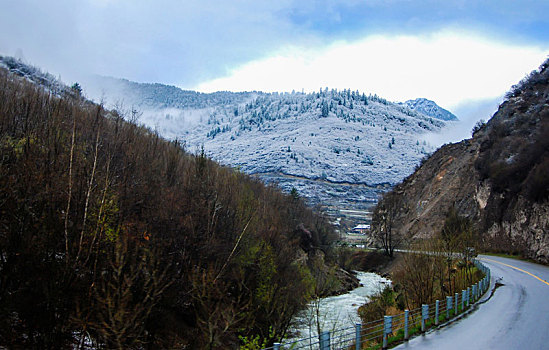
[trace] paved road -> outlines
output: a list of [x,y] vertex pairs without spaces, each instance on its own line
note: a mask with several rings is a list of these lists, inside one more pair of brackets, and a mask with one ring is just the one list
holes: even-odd
[[[491,269],[492,277],[490,290],[475,307],[476,309],[456,322],[440,329],[431,331],[395,348],[397,349],[442,349],[446,350],[459,349],[471,349],[526,350],[549,349],[549,267],[516,260],[489,256],[480,256],[481,261]],[[490,292],[494,287],[496,280],[500,279],[503,285],[497,288],[490,298]]]

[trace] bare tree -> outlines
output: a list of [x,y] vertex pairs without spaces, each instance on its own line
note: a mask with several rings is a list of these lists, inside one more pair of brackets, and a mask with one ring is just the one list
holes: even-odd
[[[476,256],[476,250],[477,241],[474,233],[474,229],[470,219],[460,216],[454,207],[451,207],[445,220],[445,223],[439,235],[442,242],[443,251],[446,256],[448,271],[448,284],[451,285],[451,276],[452,271],[451,267],[455,260],[463,260],[465,267],[467,282],[472,282],[472,277],[470,272],[473,258]],[[456,256],[456,253],[460,253],[461,256]]]
[[398,269],[394,275],[394,280],[403,287],[404,295],[408,308],[418,307],[419,305],[433,302],[435,299],[435,288],[440,263],[443,263],[439,256],[431,254],[436,250],[436,242],[421,241],[414,244],[413,251],[403,255],[403,260]]
[[387,256],[393,257],[395,249],[399,247],[404,241],[404,235],[394,229],[395,219],[398,212],[398,204],[396,199],[396,195],[393,191],[385,194],[376,207],[373,214],[372,221],[372,231],[375,238],[382,246]]
[[162,266],[154,253],[144,247],[140,247],[124,234],[121,234],[112,248],[111,260],[103,274],[103,278],[94,292],[95,316],[96,321],[91,323],[90,327],[107,347],[119,349],[130,348],[143,342],[146,322],[153,308],[159,301],[165,289],[169,287],[171,282],[167,274],[167,268]]

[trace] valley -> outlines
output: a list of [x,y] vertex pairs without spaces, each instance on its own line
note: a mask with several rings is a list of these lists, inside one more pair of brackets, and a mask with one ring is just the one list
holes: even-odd
[[440,348],[545,348],[547,323],[538,313],[546,311],[547,284],[549,249],[549,1],[534,0],[519,4],[513,1],[219,1],[135,1],[18,1],[3,3],[0,22],[0,349],[148,350],[165,349],[238,350]]

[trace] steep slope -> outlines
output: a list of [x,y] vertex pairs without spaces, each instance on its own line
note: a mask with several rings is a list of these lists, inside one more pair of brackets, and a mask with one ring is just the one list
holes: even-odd
[[459,120],[454,114],[443,108],[439,106],[433,101],[423,98],[418,98],[414,100],[409,100],[403,103],[411,109],[419,113],[435,118],[446,121],[454,121]]
[[254,174],[269,182],[275,182],[287,191],[294,188],[313,203],[350,201],[368,206],[376,200],[379,185],[394,184],[409,174],[423,157],[434,149],[422,139],[426,133],[440,131],[445,125],[444,121],[416,112],[405,106],[389,102],[379,97],[348,90],[339,91],[326,89],[315,93],[268,94],[258,92],[201,94],[155,84],[140,84],[113,79],[99,80],[108,82],[105,93],[115,99],[121,99],[143,111],[140,121],[155,129],[168,138],[184,141],[188,150],[195,151],[203,147],[207,154],[221,163],[239,168],[249,174]]
[[329,260],[334,235],[331,225],[297,198],[282,193],[235,169],[221,166],[202,155],[190,155],[178,143],[165,140],[149,129],[124,120],[119,114],[85,100],[70,88],[63,87],[67,94],[55,94],[33,78],[42,76],[38,70],[0,68],[0,349],[65,349],[83,347],[102,349],[170,349],[239,348],[239,336],[271,343],[283,337],[296,313],[305,306],[312,292],[327,293],[334,292],[320,282],[335,270],[323,264]]
[[513,88],[497,112],[486,125],[476,127],[472,138],[459,143],[443,146],[421,165],[417,171],[394,189],[397,196],[397,207],[402,208],[394,224],[400,233],[418,237],[429,237],[438,233],[450,208],[454,206],[458,213],[472,219],[486,249],[509,252],[518,252],[542,262],[549,262],[549,65],[546,61],[539,69]]
[[67,93],[72,93],[71,89],[61,82],[51,74],[41,71],[39,68],[26,64],[20,60],[7,56],[0,56],[0,68],[4,68],[10,72],[44,88],[48,91],[56,95],[61,95]]

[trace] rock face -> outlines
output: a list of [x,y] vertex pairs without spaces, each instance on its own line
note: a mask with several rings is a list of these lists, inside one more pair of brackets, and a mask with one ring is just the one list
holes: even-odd
[[431,237],[441,231],[447,213],[452,206],[462,215],[471,219],[486,249],[512,253],[520,253],[539,262],[549,263],[549,59],[539,69],[513,88],[497,112],[487,124],[476,126],[473,137],[458,143],[443,146],[429,158],[410,176],[394,188],[400,210],[395,222],[396,229],[401,233],[421,238]]
[[443,224],[446,214],[451,207],[455,206],[459,213],[468,217],[477,218],[480,214],[480,209],[476,200],[476,188],[474,184],[480,181],[473,164],[478,156],[480,145],[472,140],[466,140],[459,143],[444,146],[436,152],[421,165],[417,171],[405,180],[402,184],[395,187],[394,191],[398,194],[399,205],[402,209],[397,221],[399,231],[407,233],[415,237],[422,238],[429,237],[439,231]]
[[360,282],[356,276],[340,268],[338,268],[335,273],[336,277],[340,283],[339,288],[335,288],[330,291],[330,295],[339,295],[344,294],[360,286]]

